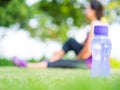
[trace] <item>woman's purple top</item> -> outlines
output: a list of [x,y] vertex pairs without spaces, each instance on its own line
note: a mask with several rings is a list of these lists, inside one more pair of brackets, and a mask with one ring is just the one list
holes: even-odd
[[92,54],[89,58],[85,59],[85,62],[88,67],[91,68],[92,64]]

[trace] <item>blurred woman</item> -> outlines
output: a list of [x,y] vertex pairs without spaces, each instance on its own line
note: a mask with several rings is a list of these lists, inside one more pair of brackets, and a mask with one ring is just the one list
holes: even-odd
[[[93,30],[95,24],[100,23],[102,22],[100,22],[102,15],[103,17],[103,8],[102,4],[98,1],[94,1],[90,2],[85,11],[85,15],[88,20],[90,21],[91,27],[87,37],[83,44],[80,43],[75,40],[76,39],[71,38],[67,41],[65,43],[63,46],[63,48],[59,51],[58,51],[55,53],[54,54],[49,61],[44,61],[40,63],[25,63],[24,61],[24,66],[31,68],[44,68],[51,67],[68,68],[90,68],[91,66],[92,60],[91,51],[90,47],[91,41],[94,35]],[[64,60],[62,59],[67,52],[71,51],[72,49],[75,52],[76,56],[75,60]],[[23,60],[14,59],[14,63],[19,66],[23,66],[19,63],[23,63]]]

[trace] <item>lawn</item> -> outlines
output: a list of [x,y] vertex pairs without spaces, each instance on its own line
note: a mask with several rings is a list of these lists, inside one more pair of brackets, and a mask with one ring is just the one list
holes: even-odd
[[112,74],[110,78],[104,79],[96,78],[98,79],[92,78],[90,78],[89,73],[90,75],[90,71],[89,70],[73,69],[29,69],[25,68],[9,67],[0,67],[0,90],[120,90],[120,70],[112,70]]

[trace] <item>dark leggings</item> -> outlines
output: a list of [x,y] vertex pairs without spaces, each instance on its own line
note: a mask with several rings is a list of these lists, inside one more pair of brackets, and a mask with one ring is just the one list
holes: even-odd
[[[62,68],[87,68],[87,67],[84,60],[65,60],[61,59],[55,62],[50,62],[48,63],[48,67]],[[66,42],[65,43],[63,47],[63,51],[64,49],[65,53],[70,52],[68,51],[73,50],[76,54],[77,56],[78,54],[82,49],[83,47],[83,45],[78,43],[75,39],[71,38]]]
[[75,68],[88,69],[87,65],[86,65],[84,60],[61,60],[63,59],[57,61],[55,62],[51,62],[53,63],[49,62],[48,65],[48,67],[51,68]]
[[71,50],[73,50],[76,54],[77,56],[78,54],[81,50],[82,50],[83,46],[82,44],[78,43],[75,39],[71,38],[66,42],[65,43],[63,46],[63,49],[65,52],[66,53]]

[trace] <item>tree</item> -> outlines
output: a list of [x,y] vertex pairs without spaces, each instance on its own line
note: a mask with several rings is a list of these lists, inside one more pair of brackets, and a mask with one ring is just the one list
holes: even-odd
[[[83,12],[84,8],[83,4],[78,2],[75,0],[49,0],[51,1],[45,0],[41,0],[41,1],[33,5],[31,8],[35,16],[36,17],[38,18],[40,23],[39,24],[40,28],[42,27],[43,30],[41,32],[43,34],[39,35],[43,37],[45,36],[45,38],[47,37],[51,38],[55,38],[59,39],[63,41],[65,41],[67,37],[66,34],[68,30],[69,26],[75,25],[78,26],[84,25],[86,23],[85,20]],[[56,30],[52,30],[54,29],[46,26],[46,22],[50,20],[51,22],[51,23],[55,24],[57,26]],[[45,19],[45,16],[49,17],[47,18],[49,19]],[[39,33],[41,31],[38,29]],[[42,20],[41,18],[42,15]]]
[[24,0],[1,0],[0,3],[0,26],[9,26],[16,23],[19,23],[21,27],[26,27],[28,24],[29,19],[32,17],[32,14],[28,6],[26,5]]
[[[18,23],[20,24],[21,28],[25,28],[25,29],[30,31],[31,35],[35,37],[39,37],[43,39],[48,38],[58,39],[62,41],[65,41],[67,38],[66,34],[70,26],[71,27],[73,25],[80,27],[82,25],[88,24],[84,16],[84,9],[87,1],[90,1],[88,0],[82,0],[82,3],[81,0],[41,0],[34,4],[35,5],[30,6],[26,4],[26,0],[0,0],[0,26],[7,26],[7,27],[13,24]],[[105,17],[108,18],[109,22],[117,21],[119,20],[120,22],[119,14],[120,16],[120,9],[119,4],[120,6],[120,0],[110,0],[110,2],[105,7]],[[33,18],[37,19],[38,23],[38,27],[34,28],[29,25],[29,21]],[[98,1],[103,1],[104,3],[104,0],[100,0]]]

